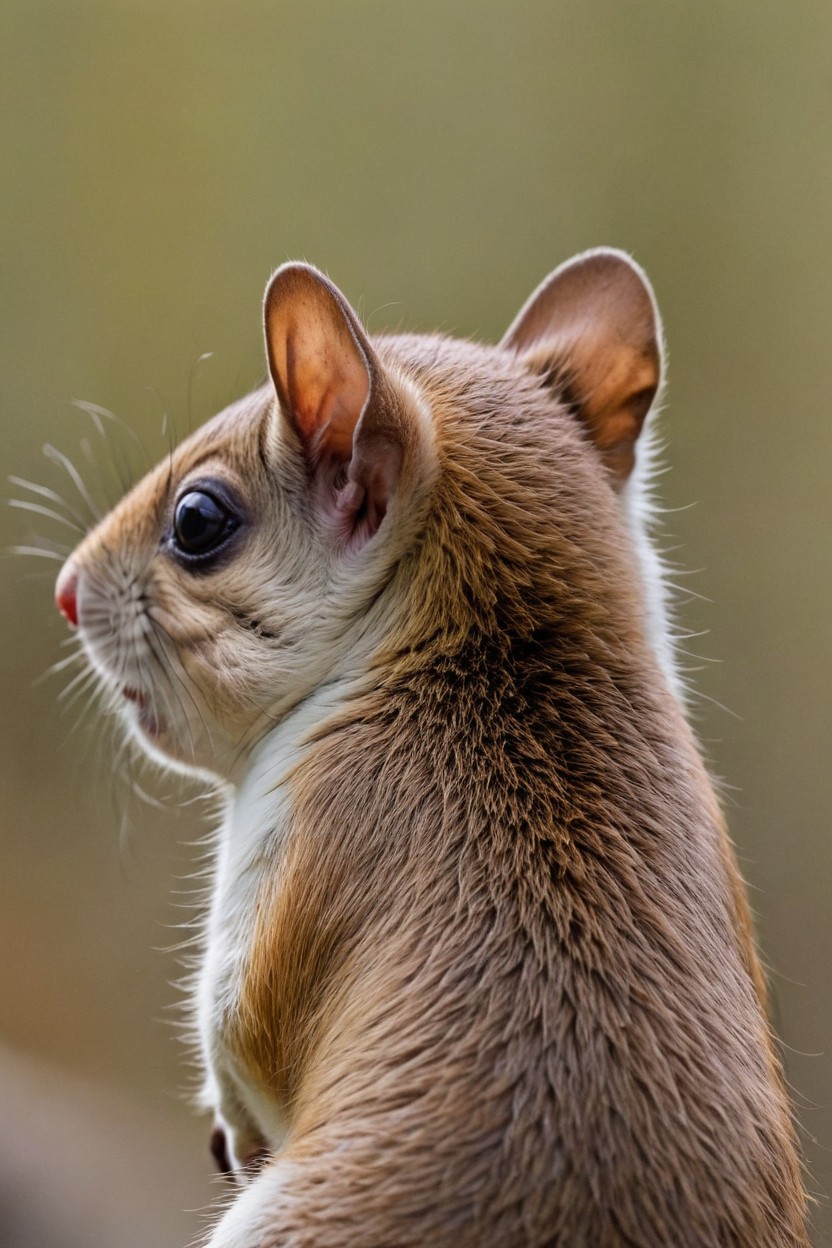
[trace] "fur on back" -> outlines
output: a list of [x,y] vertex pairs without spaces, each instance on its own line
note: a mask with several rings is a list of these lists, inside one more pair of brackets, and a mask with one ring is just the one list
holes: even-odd
[[754,983],[757,974],[745,914],[718,810],[686,725],[649,643],[634,554],[620,506],[569,413],[497,350],[433,338],[380,342],[380,356],[428,394],[436,425],[440,472],[420,545],[394,571],[390,592],[397,605],[391,634],[373,657],[368,687],[321,724],[290,779],[291,828],[266,876],[243,989],[238,1043],[257,1078],[284,1103],[292,1128],[281,1161],[281,1245],[340,1245],[346,1226],[360,1225],[361,1244],[581,1245],[803,1244],[790,1121]]
[[[643,426],[661,381],[661,330],[647,279],[621,252],[597,251],[556,270],[529,300],[499,347],[410,334],[369,339],[338,288],[306,265],[283,266],[266,291],[266,335],[272,382],[208,423],[142,482],[83,542],[60,574],[57,603],[77,623],[87,657],[145,749],[171,765],[221,777],[227,797],[194,1010],[217,1155],[233,1169],[239,1193],[210,1234],[208,1248],[802,1248],[808,1243],[798,1153],[740,880],[722,816],[681,705],[657,557],[645,537]],[[180,531],[180,516],[226,518],[195,555]]]

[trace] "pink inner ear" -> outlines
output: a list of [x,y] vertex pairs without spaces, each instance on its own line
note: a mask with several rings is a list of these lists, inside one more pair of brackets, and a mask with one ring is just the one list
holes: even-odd
[[303,445],[317,456],[347,459],[351,453],[353,434],[369,394],[371,378],[368,348],[358,321],[338,291],[321,275],[305,266],[290,264],[277,272],[266,295],[266,336],[272,376],[285,418],[295,429]]
[[399,479],[402,457],[402,446],[394,439],[359,427],[355,439],[355,453],[350,461],[345,484],[338,485],[338,472],[330,460],[329,470],[321,463],[316,480],[316,507],[332,527],[337,542],[347,551],[358,550],[375,535],[383,522]]
[[383,378],[381,367],[355,313],[337,289],[321,274],[305,265],[288,265],[276,273],[266,293],[266,333],[270,367],[283,416],[296,433],[307,460],[315,509],[334,527],[339,539],[351,546],[360,545],[374,535],[383,520],[400,471],[401,445],[392,425],[385,429],[385,409],[392,396]]
[[352,455],[355,426],[353,414],[357,405],[360,414],[366,401],[369,388],[368,382],[363,388],[363,393],[357,390],[352,396],[348,396],[331,388],[324,394],[320,407],[321,423],[313,441],[315,454],[329,456],[342,462],[348,462]]
[[560,267],[531,296],[503,339],[503,344],[523,356],[530,367],[545,377],[556,364],[555,374],[568,379],[569,398],[615,480],[624,481],[635,463],[635,445],[661,379],[661,331],[655,301],[646,277],[626,255],[610,249],[601,249],[578,256]]

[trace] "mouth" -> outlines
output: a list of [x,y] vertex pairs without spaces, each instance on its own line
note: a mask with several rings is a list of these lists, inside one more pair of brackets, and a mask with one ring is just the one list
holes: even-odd
[[122,688],[121,693],[125,700],[131,703],[136,707],[139,727],[150,737],[159,737],[164,730],[164,724],[154,711],[149,696],[135,687],[126,685]]

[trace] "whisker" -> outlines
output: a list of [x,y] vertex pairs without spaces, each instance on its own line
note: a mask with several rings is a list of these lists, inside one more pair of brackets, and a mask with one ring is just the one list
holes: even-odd
[[[187,716],[182,702],[167,666],[165,656],[156,650],[149,635],[145,635],[145,643],[152,659],[159,670],[150,676],[148,667],[138,653],[134,655],[142,680],[143,687],[148,689],[153,713],[157,715],[157,701],[163,701],[163,710],[162,719],[170,718],[170,711],[173,705],[165,690],[165,686],[175,702],[181,719],[187,724]],[[164,684],[160,685],[160,679]]]
[[66,556],[56,551],[49,550],[38,547],[23,545],[15,545],[7,548],[4,552],[9,555],[18,555],[45,558],[64,563]]
[[32,683],[33,687],[38,687],[52,676],[59,673],[80,660],[84,660],[83,650],[79,648],[78,650],[51,665],[38,677]]
[[[71,738],[76,738],[83,727],[89,727],[90,722],[96,730],[100,729],[102,721],[99,716],[91,717],[94,705],[94,698],[81,704],[77,715],[68,730],[65,740],[66,745]],[[88,740],[83,759],[88,759],[92,743]],[[77,698],[62,708],[62,712],[66,714],[72,705],[77,702]],[[97,730],[95,735],[100,738],[101,732]]]
[[200,365],[213,358],[213,352],[204,352],[197,358],[192,367],[189,378],[188,391],[188,431],[191,432],[193,425],[193,391],[195,376]]
[[72,480],[96,523],[100,522],[101,514],[77,470],[67,456],[49,443],[46,443],[43,448],[44,455],[51,460],[64,468]]
[[[99,673],[94,668],[86,667],[72,679],[65,688],[58,693],[57,700],[62,702],[68,697],[70,693],[80,685],[83,688],[85,684],[93,681],[99,677]],[[70,701],[68,705],[73,705],[74,701]]]
[[[62,702],[61,713],[68,714],[78,703],[81,698],[85,698],[98,685],[100,690],[107,689],[97,672],[86,670],[76,676],[64,692],[69,692],[70,687],[76,686],[73,695],[66,701],[58,694],[58,699]],[[83,714],[86,712],[91,714],[94,703],[94,694],[82,707],[81,714],[76,722],[76,728],[83,722]],[[86,675],[87,679],[82,679]]]
[[21,583],[26,583],[37,582],[41,584],[45,581],[50,584],[54,584],[54,575],[47,569],[40,568],[19,574],[19,579]]
[[[198,702],[188,686],[190,682],[184,678],[187,674],[183,674],[175,670],[167,653],[164,640],[159,634],[159,629],[173,645],[173,640],[158,620],[148,613],[147,617],[160,644],[158,650],[153,646],[150,633],[147,634],[147,641],[153,653],[167,670],[169,683],[174,693],[177,683],[193,706],[205,732],[210,748],[214,749],[210,731]],[[176,695],[185,723],[190,723],[180,699]],[[194,753],[194,743],[191,739],[191,752]]]
[[144,794],[138,780],[137,775],[145,761],[145,756],[130,733],[122,731],[118,738],[118,746],[113,757],[113,768],[126,780],[127,801],[119,813],[118,834],[119,852],[123,863],[131,861],[131,833],[133,829],[131,810],[131,805],[134,800],[142,800]]
[[88,401],[73,399],[72,404],[89,416],[102,438],[109,444],[105,429],[102,422],[102,418],[118,426],[120,430],[128,435],[143,454],[148,466],[152,465],[152,459],[144,443],[137,433],[120,417],[111,411],[97,404]]
[[21,499],[12,498],[7,500],[8,506],[42,515],[58,522],[82,534],[86,534],[86,528],[63,516],[57,512],[41,504]]
[[20,477],[10,474],[8,478],[10,483],[21,488],[27,489],[64,507],[81,528],[85,531],[87,527],[80,513],[55,490]]
[[[108,460],[117,477],[120,488],[120,496],[126,493],[132,483],[132,470],[126,467],[119,457],[118,463],[111,441],[106,435],[106,431],[96,425],[96,429],[103,438]],[[96,475],[100,476],[99,464],[92,447],[88,439],[84,438],[81,441],[81,447],[90,466],[96,471]],[[110,506],[115,503],[116,499],[108,499]]]
[[132,781],[132,788],[134,793],[151,808],[156,810],[163,811],[167,809],[167,804],[162,802],[155,798],[144,789],[135,778]]

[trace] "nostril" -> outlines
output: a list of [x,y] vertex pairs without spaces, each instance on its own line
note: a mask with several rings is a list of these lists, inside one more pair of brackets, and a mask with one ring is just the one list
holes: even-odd
[[78,576],[73,572],[67,573],[65,569],[59,576],[55,592],[55,599],[58,609],[68,622],[74,627],[78,625],[77,597]]

